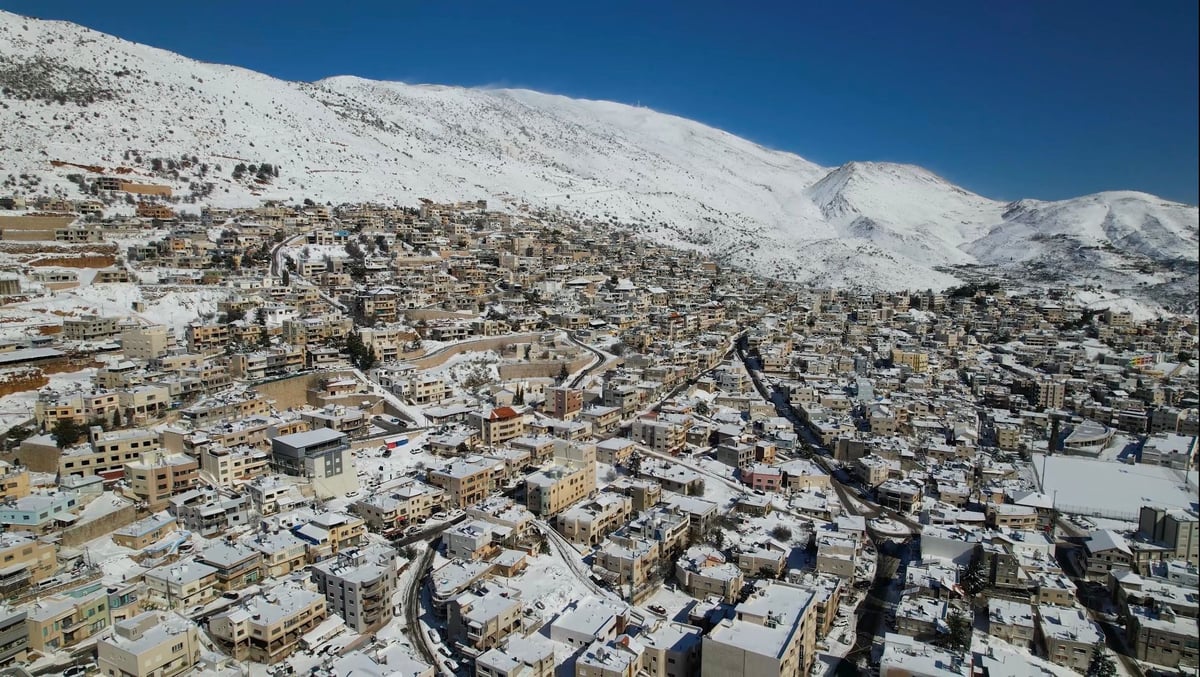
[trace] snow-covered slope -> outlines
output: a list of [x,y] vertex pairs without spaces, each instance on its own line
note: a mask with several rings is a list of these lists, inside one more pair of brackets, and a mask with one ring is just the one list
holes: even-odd
[[[1150,261],[1197,261],[1197,209],[1137,193],[1106,193],[1055,203],[1024,201],[1006,205],[963,190],[917,166],[855,162],[832,170],[689,120],[617,103],[580,100],[523,90],[464,89],[336,77],[313,83],[285,82],[240,68],[202,63],[67,23],[38,21],[0,11],[0,192],[79,194],[67,177],[78,169],[51,166],[51,160],[128,169],[213,204],[252,204],[264,199],[411,203],[418,197],[446,200],[480,199],[550,208],[632,226],[645,236],[668,243],[705,249],[722,260],[783,278],[868,287],[942,287],[956,280],[941,267],[958,265],[1049,266],[1069,280],[1088,271],[1070,257],[1058,266],[1063,241],[1112,248],[1104,265],[1125,266],[1127,255]],[[274,165],[278,176],[232,176],[237,164]],[[153,158],[178,160],[178,165],[151,169]]]

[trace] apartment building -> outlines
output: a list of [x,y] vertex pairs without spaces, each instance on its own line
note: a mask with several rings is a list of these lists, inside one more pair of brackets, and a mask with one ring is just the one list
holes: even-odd
[[[38,398],[34,405],[34,420],[41,427],[50,430],[58,420],[69,420],[81,425],[95,419],[112,421],[115,415],[119,415],[121,411],[118,392],[109,390],[100,389],[92,392],[63,394],[52,392],[39,393]],[[26,463],[32,469],[39,469],[30,463]]]
[[274,664],[284,659],[296,650],[301,638],[327,617],[326,598],[321,594],[285,583],[247,601],[235,608],[212,617],[209,622],[209,632],[222,650],[240,661],[249,660],[259,663]]
[[555,644],[536,633],[527,637],[517,634],[511,635],[499,645],[488,650],[475,659],[476,677],[554,677],[555,659],[554,654]]
[[312,566],[312,579],[334,613],[343,618],[348,626],[360,633],[366,633],[385,625],[392,617],[392,597],[396,590],[397,575],[405,563],[394,548],[381,545],[345,549],[332,558]]
[[147,571],[142,575],[146,586],[146,599],[148,603],[162,609],[189,609],[197,605],[205,603],[216,597],[220,591],[216,588],[217,568],[193,561],[183,561],[178,563],[165,565]]
[[214,537],[233,528],[248,525],[250,516],[250,503],[247,497],[239,495],[228,495],[209,489],[197,489],[172,497],[168,502],[168,510],[184,528],[207,538]]
[[546,389],[547,413],[553,417],[564,421],[571,420],[579,415],[583,407],[583,390],[566,387],[555,387]]
[[[223,422],[241,421],[255,416],[262,417],[268,416],[271,411],[271,404],[266,398],[251,390],[237,390],[230,392],[225,392],[202,399],[184,408],[180,415],[195,428]],[[237,440],[221,439],[219,443],[230,447],[242,442]],[[277,434],[285,434],[282,430]]]
[[999,598],[988,599],[988,634],[1016,646],[1027,648],[1031,646],[1035,635],[1035,614],[1032,606],[1028,603]]
[[466,514],[469,518],[477,519],[502,528],[498,533],[504,533],[502,543],[507,546],[515,546],[533,530],[535,517],[523,504],[517,503],[505,496],[494,496],[486,499],[466,509]]
[[23,468],[14,466],[4,461],[0,461],[0,501],[24,497],[30,494],[29,472]]
[[576,657],[575,677],[636,677],[642,664],[644,653],[642,645],[626,635],[622,635],[613,640],[605,642],[598,640],[588,646]]
[[196,562],[212,567],[216,572],[215,586],[222,592],[239,590],[263,580],[262,552],[238,541],[226,540],[208,544],[196,558]]
[[168,534],[176,529],[176,519],[168,513],[158,513],[118,529],[112,532],[112,539],[117,545],[136,550],[141,550],[160,541]]
[[497,481],[504,473],[504,462],[477,456],[471,456],[451,462],[443,468],[427,470],[427,480],[431,485],[441,488],[446,494],[448,504],[461,508],[465,508],[486,498],[497,486]]
[[683,589],[697,599],[706,599],[712,596],[718,597],[728,604],[733,604],[741,592],[744,582],[744,575],[737,565],[726,561],[725,557],[718,549],[705,545],[700,545],[688,549],[675,563],[675,575]]
[[103,431],[98,427],[92,427],[89,431],[89,445],[75,447],[63,452],[58,460],[57,471],[64,475],[78,475],[82,476],[105,475],[112,473],[123,473],[127,464],[138,460],[143,452],[152,451],[159,447],[159,434],[153,431],[144,429],[134,429],[111,431]]
[[484,584],[479,584],[456,597],[448,606],[448,631],[450,639],[468,648],[471,653],[478,653],[494,648],[506,638],[522,629],[523,606],[518,590],[490,581]]
[[272,441],[272,463],[273,469],[284,474],[301,477],[332,477],[344,473],[344,453],[348,446],[348,436],[338,431],[326,428],[320,428],[276,437]]
[[526,428],[526,416],[511,407],[498,407],[485,414],[479,414],[475,415],[484,445],[493,446],[524,435]]
[[90,592],[78,591],[41,598],[26,610],[26,626],[29,638],[29,649],[44,654],[63,649],[68,649],[98,634],[107,628],[109,622],[107,594],[102,586]]
[[93,315],[85,315],[77,318],[64,318],[61,332],[63,339],[75,341],[96,341],[113,337],[121,333],[119,325],[121,318],[113,317],[101,317]]
[[643,649],[641,672],[649,677],[689,677],[699,673],[702,641],[702,628],[676,622],[656,619],[643,627],[638,639]]
[[196,624],[175,615],[156,611],[149,611],[135,617],[113,624],[113,632],[97,642],[97,665],[101,674],[107,677],[173,677],[187,673],[199,662],[202,649]]
[[201,354],[215,354],[223,351],[231,338],[229,324],[215,324],[203,325],[196,322],[187,326],[185,333],[185,338],[189,352]]
[[597,495],[595,445],[560,442],[556,443],[553,464],[526,478],[526,506],[534,513],[544,517],[555,515],[576,502]]
[[1102,630],[1094,621],[1090,620],[1082,609],[1075,607],[1040,606],[1038,610],[1037,636],[1044,645],[1048,659],[1053,663],[1067,667],[1081,673],[1085,672],[1090,661],[1092,649],[1096,644],[1103,644],[1105,640]]
[[595,546],[608,535],[626,523],[633,511],[633,502],[628,496],[606,492],[597,495],[594,499],[575,504],[558,514],[555,520],[555,526],[560,533],[571,542]]
[[29,646],[28,630],[26,626],[26,612],[13,610],[8,608],[0,608],[0,667],[5,667],[14,662],[23,664],[27,659],[27,653]]
[[816,618],[812,592],[805,587],[773,581],[759,587],[746,601],[734,607],[735,617],[719,622],[703,640],[701,655],[701,677],[728,677],[732,676],[759,677],[766,675],[809,675],[814,657],[816,640],[815,634]]
[[686,446],[687,433],[692,426],[691,416],[649,413],[635,420],[631,430],[631,437],[637,442],[643,444],[658,453],[675,455],[681,452]]
[[602,578],[615,585],[631,585],[635,591],[643,590],[657,573],[661,555],[660,544],[656,541],[635,537],[612,537],[602,543],[594,553],[593,571]]
[[925,372],[929,366],[929,355],[924,352],[901,348],[894,348],[891,352],[891,359],[896,366],[902,366],[907,367],[915,372]]
[[24,591],[53,575],[58,565],[56,547],[51,543],[41,541],[16,532],[0,533],[0,582],[0,594],[5,596]]
[[510,530],[506,527],[496,525],[481,519],[474,519],[458,524],[444,532],[443,537],[447,558],[471,561],[489,559],[499,551]]
[[175,345],[175,337],[166,325],[135,325],[124,328],[121,333],[121,341],[122,351],[127,359],[148,361],[165,357]]
[[125,467],[125,477],[131,493],[146,503],[148,509],[155,510],[163,507],[169,497],[186,492],[196,486],[199,480],[199,464],[195,458],[186,454],[166,452],[160,449],[141,452],[139,460],[127,463]]
[[39,533],[47,532],[58,522],[74,522],[74,514],[82,505],[74,492],[59,492],[47,494],[34,494],[16,499],[11,499],[0,505],[0,524],[11,530],[29,530]]
[[387,491],[370,495],[355,502],[351,508],[364,519],[371,530],[382,533],[386,533],[430,517],[434,509],[444,505],[446,493],[441,489],[416,481],[411,481]]
[[1200,517],[1196,512],[1180,509],[1167,509],[1148,506],[1142,506],[1139,515],[1139,533],[1149,541],[1163,545],[1171,551],[1169,558],[1184,560],[1194,565],[1200,563]]
[[1125,616],[1127,620],[1126,635],[1137,659],[1165,667],[1183,669],[1190,668],[1194,670],[1200,657],[1200,628],[1195,617],[1188,617],[1177,613],[1168,606],[1159,608],[1130,605]]
[[582,421],[591,424],[593,432],[598,435],[602,435],[614,432],[619,427],[622,413],[618,407],[595,405],[589,405],[580,412],[579,417]]
[[269,472],[271,455],[268,451],[245,446],[232,449],[215,445],[206,445],[200,453],[199,471],[207,478],[221,486],[229,487],[239,482],[244,482]]
[[346,549],[362,545],[366,537],[367,530],[365,520],[342,512],[330,511],[316,515],[309,522],[294,529],[293,533],[310,543],[309,560],[314,561],[335,555]]
[[301,412],[301,417],[309,426],[313,430],[328,429],[340,432],[352,438],[358,438],[366,434],[370,426],[370,416],[369,412],[358,407],[350,407],[329,405],[319,410],[306,410]]
[[988,526],[1018,530],[1034,530],[1038,528],[1039,516],[1037,511],[1034,507],[1020,505],[1000,503],[987,503],[985,511],[985,518]]
[[262,567],[266,578],[280,578],[303,568],[307,563],[307,543],[289,531],[283,530],[267,530],[265,525],[260,530],[241,539],[243,544],[261,553]]

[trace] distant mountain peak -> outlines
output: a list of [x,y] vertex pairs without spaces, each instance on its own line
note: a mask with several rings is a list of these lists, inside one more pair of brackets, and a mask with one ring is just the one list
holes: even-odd
[[[39,21],[0,11],[0,147],[0,191],[82,197],[70,169],[51,165],[51,160],[135,171],[172,186],[176,193],[218,206],[256,204],[265,199],[411,204],[419,197],[448,200],[487,199],[502,208],[560,209],[633,230],[663,243],[705,250],[721,262],[812,284],[883,288],[944,287],[958,282],[947,270],[956,265],[988,265],[1025,274],[1028,265],[1055,279],[1150,291],[1197,260],[1197,209],[1142,193],[1115,190],[1061,201],[1018,200],[1004,204],[972,193],[917,165],[855,161],[830,169],[684,118],[614,102],[582,100],[520,89],[466,88],[373,81],[346,74],[308,83],[285,82],[246,69],[199,62],[63,22]],[[267,183],[231,176],[236,164],[269,164],[280,171]],[[152,158],[193,157],[208,170],[151,170]],[[1144,273],[1160,261],[1167,272]]]

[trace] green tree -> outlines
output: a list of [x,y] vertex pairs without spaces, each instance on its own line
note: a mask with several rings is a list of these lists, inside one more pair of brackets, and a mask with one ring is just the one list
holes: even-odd
[[983,559],[979,556],[974,556],[962,577],[962,587],[967,594],[972,596],[980,593],[986,588],[989,582],[988,577],[984,569]]
[[770,531],[770,535],[775,539],[784,542],[790,542],[793,535],[791,529],[784,525],[780,524],[775,527]]
[[973,629],[971,619],[965,614],[961,612],[953,612],[947,616],[947,625],[949,630],[943,641],[946,648],[957,651],[966,651],[970,649]]
[[1109,653],[1103,643],[1098,643],[1094,645],[1091,656],[1086,672],[1086,677],[1115,677],[1117,670],[1114,660]]
[[57,445],[60,449],[74,445],[83,437],[86,431],[83,427],[71,419],[58,419],[52,428],[51,433],[55,439]]

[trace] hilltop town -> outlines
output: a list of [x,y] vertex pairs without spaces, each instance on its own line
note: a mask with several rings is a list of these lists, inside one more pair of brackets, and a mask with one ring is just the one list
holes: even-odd
[[[0,557],[0,663],[13,673],[124,676],[320,675],[665,677],[854,674],[953,676],[1181,673],[1198,669],[1199,542],[1196,438],[1200,428],[1196,317],[1154,313],[1135,303],[1085,304],[1078,289],[983,277],[951,289],[886,292],[813,288],[744,272],[702,252],[647,242],[627,226],[517,203],[323,204],[319,198],[240,209],[171,202],[169,188],[80,166],[62,168],[89,198],[0,198]],[[230,163],[239,181],[270,183],[278,168]],[[185,155],[154,171],[199,166]]]

